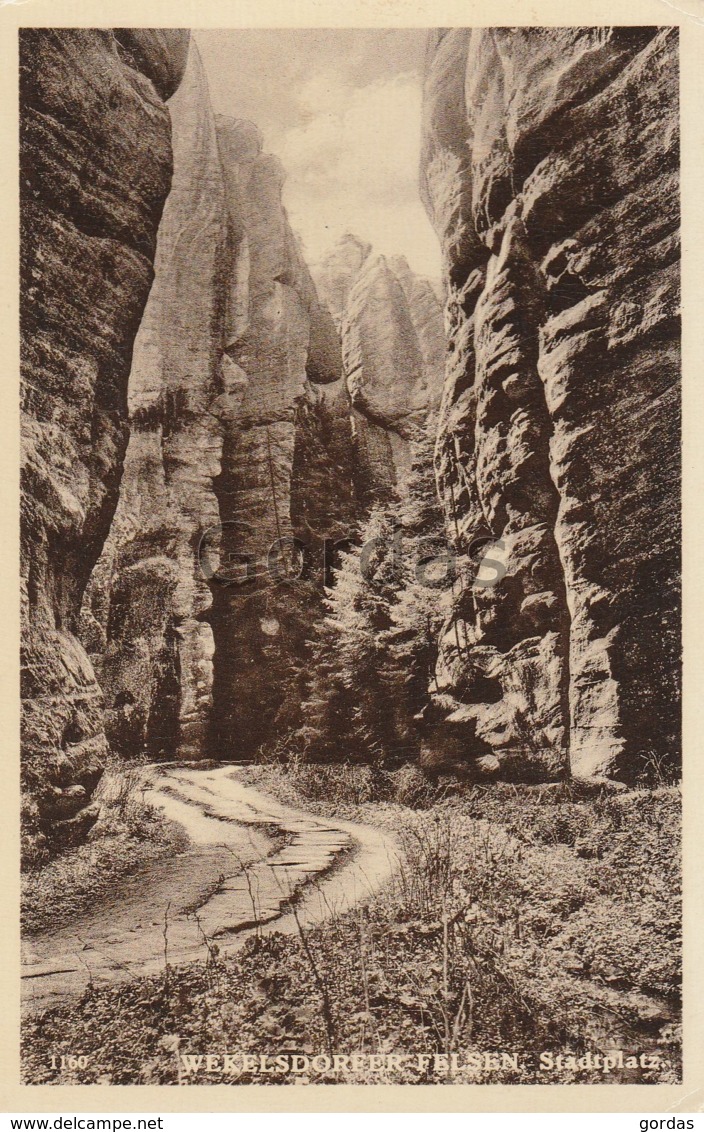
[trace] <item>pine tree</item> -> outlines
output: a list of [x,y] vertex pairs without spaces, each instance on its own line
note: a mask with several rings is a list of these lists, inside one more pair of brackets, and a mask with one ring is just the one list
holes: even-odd
[[327,615],[312,645],[312,671],[310,697],[303,707],[305,722],[302,732],[312,758],[328,761],[344,760],[386,762],[412,758],[418,752],[413,720],[427,700],[436,662],[437,638],[442,619],[440,603],[443,590],[449,585],[452,568],[445,542],[442,515],[436,493],[433,460],[434,420],[414,442],[411,472],[403,497],[375,507],[360,532],[359,544],[343,555],[326,599]]
[[394,514],[378,509],[373,511],[363,529],[359,545],[342,555],[335,581],[326,598],[327,614],[312,649],[313,668],[312,697],[305,706],[314,758],[349,758],[355,761],[382,760],[394,739],[393,724],[389,716],[389,703],[394,701],[385,636],[391,625],[390,608],[396,588],[392,550],[395,527]]
[[422,709],[434,684],[438,637],[444,618],[442,599],[452,583],[455,567],[451,549],[446,538],[443,515],[437,494],[433,461],[436,418],[432,417],[414,442],[411,470],[407,486],[407,497],[401,511],[401,526],[404,541],[403,570],[399,588],[390,611],[392,624],[386,636],[386,644],[400,684],[404,690],[404,712],[409,723]]

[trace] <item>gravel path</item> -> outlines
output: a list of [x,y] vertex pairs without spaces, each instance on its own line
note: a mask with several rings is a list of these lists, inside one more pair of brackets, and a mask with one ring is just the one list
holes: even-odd
[[340,820],[331,821],[285,806],[241,782],[233,765],[201,770],[161,765],[147,769],[147,799],[184,828],[190,843],[187,851],[148,866],[119,885],[109,900],[62,928],[25,938],[22,951],[23,1008],[32,1012],[71,998],[92,983],[116,982],[164,970],[165,958],[171,966],[207,957],[208,948],[216,945],[222,955],[234,950],[256,930],[298,931],[290,897],[295,896],[298,922],[308,927],[369,898],[392,876],[399,853],[393,839],[378,829]]

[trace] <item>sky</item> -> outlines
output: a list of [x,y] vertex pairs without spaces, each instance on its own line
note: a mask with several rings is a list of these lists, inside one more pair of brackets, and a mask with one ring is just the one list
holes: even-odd
[[419,198],[418,180],[423,62],[426,34],[423,29],[293,29],[285,30],[207,30],[193,33],[203,59],[215,111],[254,121],[263,133],[266,151],[278,155],[285,169],[284,203],[294,230],[301,236],[309,265],[316,264],[344,233],[352,232],[383,254],[404,254],[415,272],[437,279],[441,274],[439,245]]

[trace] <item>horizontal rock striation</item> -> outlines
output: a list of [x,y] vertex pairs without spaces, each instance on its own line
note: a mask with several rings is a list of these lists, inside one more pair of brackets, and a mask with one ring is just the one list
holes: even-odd
[[438,31],[429,41],[425,87],[421,192],[443,247],[450,345],[437,446],[437,472],[448,523],[463,564],[441,642],[437,692],[429,716],[426,761],[525,776],[612,776],[632,781],[677,765],[679,754],[679,589],[678,54],[676,28],[509,28]]
[[163,96],[178,85],[189,33],[136,30],[23,29],[20,33],[20,87],[22,426],[21,574],[22,580],[22,763],[25,858],[31,864],[51,849],[81,837],[98,815],[90,800],[106,756],[101,692],[77,631],[83,591],[104,544],[117,501],[127,437],[127,387],[133,344],[152,281],[157,228],[172,175],[170,123]]

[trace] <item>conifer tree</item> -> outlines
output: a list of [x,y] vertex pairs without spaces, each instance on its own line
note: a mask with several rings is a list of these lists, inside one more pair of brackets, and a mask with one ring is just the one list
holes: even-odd
[[448,555],[433,468],[434,420],[414,441],[411,470],[402,496],[374,507],[360,532],[359,543],[342,556],[326,598],[327,614],[311,646],[311,678],[309,699],[303,706],[305,723],[302,732],[310,757],[327,761],[391,762],[411,759],[418,753],[413,718],[424,707],[433,678],[438,634],[442,618],[440,607],[442,593],[450,584],[453,565]]
[[400,526],[403,538],[402,575],[391,611],[391,626],[386,635],[386,646],[404,694],[404,712],[409,723],[422,709],[434,684],[438,637],[444,617],[442,598],[451,587],[455,566],[453,555],[445,535],[444,520],[437,494],[433,462],[436,417],[432,417],[414,442],[411,470],[407,483],[407,495],[400,510]]

